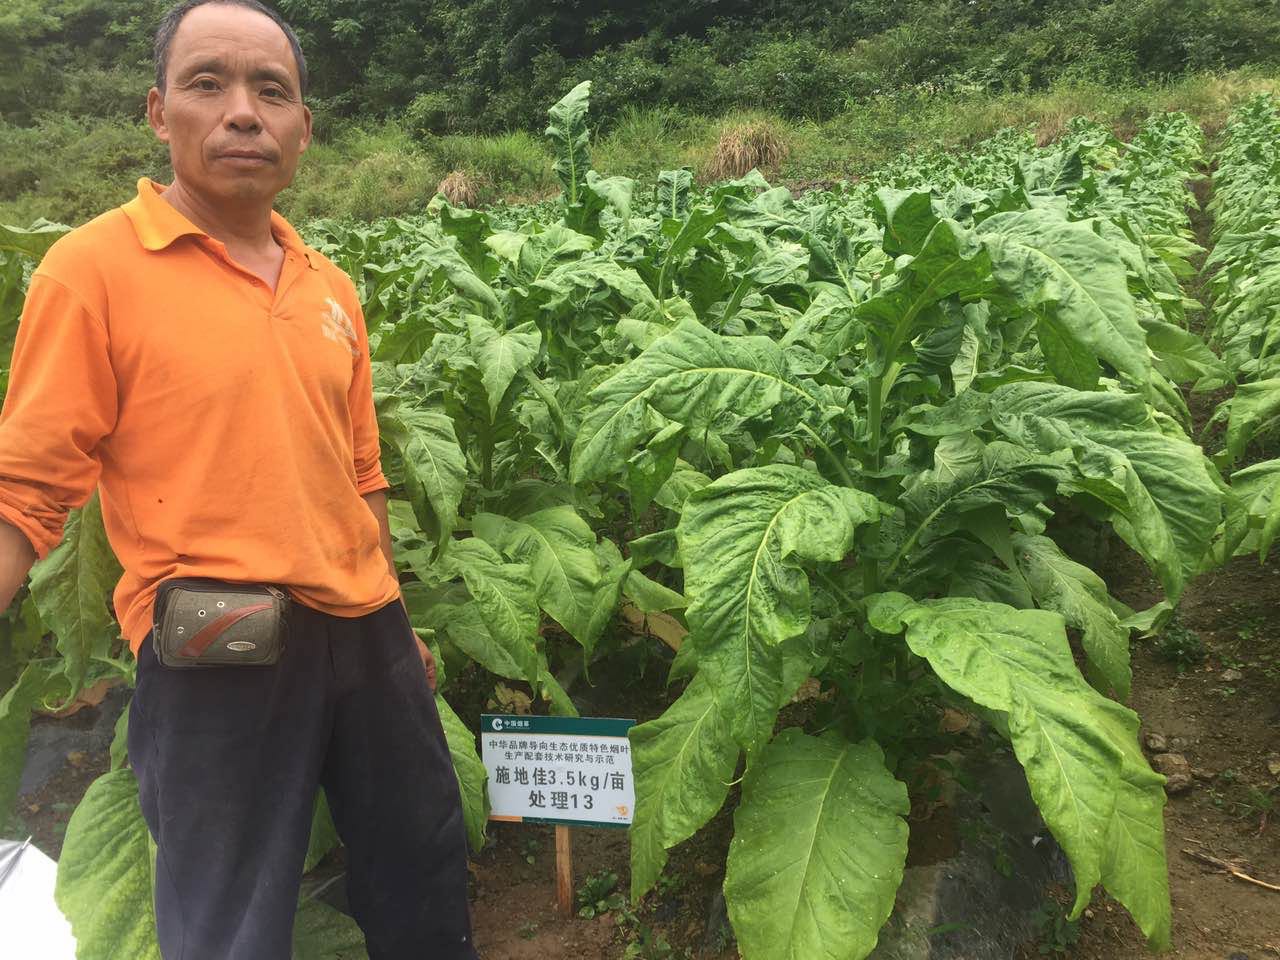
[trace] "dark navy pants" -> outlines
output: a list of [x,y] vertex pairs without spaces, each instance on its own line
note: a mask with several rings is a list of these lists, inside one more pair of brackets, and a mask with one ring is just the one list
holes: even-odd
[[149,636],[139,651],[136,692],[130,709],[127,752],[139,783],[142,812],[158,847],[154,902],[163,960],[287,960],[315,796],[322,785],[346,850],[348,900],[367,941],[370,960],[475,960],[468,912],[466,842],[457,783],[442,727],[409,623],[398,600],[371,614],[356,618],[338,618],[294,604],[290,640],[279,664],[269,667],[165,668],[157,662]]

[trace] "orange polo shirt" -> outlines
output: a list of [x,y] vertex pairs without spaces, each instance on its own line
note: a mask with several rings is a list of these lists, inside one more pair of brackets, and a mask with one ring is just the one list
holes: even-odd
[[286,254],[275,292],[160,196],[161,186],[143,178],[137,198],[66,235],[52,247],[33,276],[16,339],[8,391],[0,417],[0,518],[22,530],[42,559],[60,542],[68,509],[83,505],[98,487],[107,537],[125,572],[114,590],[114,609],[135,655],[150,628],[155,587],[166,577],[189,576],[282,584],[307,607],[347,618],[372,612],[400,594],[381,551],[378,521],[360,495],[388,487],[381,468],[366,331],[355,289],[345,273],[304,244],[286,220],[272,213],[272,232]]

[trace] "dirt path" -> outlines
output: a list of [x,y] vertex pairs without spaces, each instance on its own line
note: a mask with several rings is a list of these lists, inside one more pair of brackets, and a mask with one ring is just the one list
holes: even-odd
[[[1133,709],[1142,717],[1144,742],[1154,760],[1152,747],[1184,757],[1193,775],[1188,790],[1171,795],[1166,810],[1166,848],[1174,922],[1172,959],[1212,960],[1280,958],[1280,894],[1233,878],[1183,853],[1188,850],[1231,862],[1258,880],[1280,885],[1280,617],[1280,565],[1259,566],[1255,558],[1238,558],[1222,570],[1199,579],[1186,591],[1177,620],[1161,638],[1135,643]],[[1081,925],[1079,944],[1066,955],[1079,960],[1120,960],[1147,956],[1140,934],[1123,909],[1108,898],[1098,897]],[[1107,582],[1121,599],[1142,606],[1159,594],[1137,557],[1125,554],[1115,559]]]

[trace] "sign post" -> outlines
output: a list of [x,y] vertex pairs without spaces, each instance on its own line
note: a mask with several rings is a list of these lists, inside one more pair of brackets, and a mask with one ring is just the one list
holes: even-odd
[[558,824],[555,828],[556,854],[557,906],[562,916],[571,916],[573,911],[574,874],[572,860],[572,844],[571,827]]
[[564,915],[572,914],[574,900],[571,826],[630,827],[634,806],[634,787],[628,731],[635,721],[615,718],[580,718],[483,714],[481,720],[482,759],[487,771],[492,821],[552,824],[556,827],[556,880],[558,908]]

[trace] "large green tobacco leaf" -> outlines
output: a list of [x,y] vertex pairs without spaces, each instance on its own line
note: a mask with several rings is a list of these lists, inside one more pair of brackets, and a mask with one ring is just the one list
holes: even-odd
[[453,242],[441,243],[438,238],[425,244],[416,251],[414,257],[419,265],[410,288],[411,292],[428,283],[447,283],[482,310],[495,314],[501,309],[497,296],[489,284],[478,275]]
[[590,641],[586,646],[586,663],[589,664],[595,644],[617,611],[622,600],[624,586],[632,570],[633,562],[623,558],[619,549],[611,540],[604,538],[595,547],[599,577],[588,611],[587,631]]
[[36,660],[27,663],[14,684],[0,698],[0,812],[0,828],[6,822],[15,805],[22,773],[25,765],[30,728],[31,712],[44,696],[60,665],[56,660]]
[[404,484],[417,519],[427,537],[441,546],[449,539],[456,525],[467,474],[466,461],[457,441],[453,421],[440,410],[413,407],[400,402],[379,416],[379,425],[384,438],[398,447],[404,466]]
[[581,202],[590,165],[589,143],[590,135],[587,119],[591,81],[584,81],[576,86],[549,110],[549,124],[545,133],[552,142],[556,156],[554,169],[562,185],[566,205],[572,206]]
[[1120,748],[1122,755],[1120,775],[1122,780],[1104,844],[1102,879],[1105,888],[1134,916],[1153,950],[1165,950],[1171,945],[1171,905],[1165,846],[1163,810],[1166,802],[1164,778],[1150,768],[1137,743],[1135,718],[1126,713],[1108,712],[1102,716],[1109,740]]
[[1194,382],[1196,391],[1217,389],[1227,384],[1231,378],[1226,365],[1196,334],[1170,323],[1154,320],[1143,322],[1148,344],[1154,355],[1156,368],[1176,384]]
[[292,960],[368,960],[364,935],[354,919],[322,901],[307,899],[300,903],[294,919],[292,950]]
[[311,827],[307,852],[304,860],[303,873],[309,872],[331,851],[339,844],[340,840],[328,805],[327,798],[323,790],[319,790],[314,801]]
[[78,960],[117,960],[123,956],[140,960],[160,960],[153,907],[151,861],[148,830],[139,807],[137,783],[131,770],[123,769],[100,776],[89,788],[68,823],[58,870],[54,899],[70,923],[76,940]]
[[965,514],[996,504],[1011,515],[1027,512],[1051,497],[1057,484],[1063,477],[1062,467],[1046,458],[1033,456],[1015,445],[999,441],[987,445],[972,434],[963,433],[942,437],[934,451],[934,462],[931,468],[916,475],[905,489],[902,500],[910,533],[903,552],[930,541],[955,529]]
[[[492,644],[502,651],[516,672],[505,669],[494,670],[501,675],[536,680],[536,640],[539,622],[539,612],[533,579],[528,564],[505,562],[500,554],[481,538],[452,541],[440,563],[441,570],[453,576],[461,576],[478,609],[482,629]],[[465,631],[448,628],[451,636]]]
[[489,811],[486,787],[487,772],[476,751],[474,734],[466,726],[443,697],[437,694],[435,700],[437,709],[448,743],[461,794],[464,821],[472,850],[479,851],[485,844],[485,830]]
[[[480,604],[462,584],[452,583],[431,588],[417,581],[403,585],[404,597],[414,629],[439,632],[469,658],[490,672],[499,676],[534,682],[538,679],[538,654],[533,637],[496,623],[491,631],[489,618]],[[520,575],[527,581],[529,572],[525,564],[512,564],[524,570]],[[452,568],[446,563],[432,570],[433,575]],[[504,589],[499,583],[484,586],[486,591]],[[506,603],[498,598],[489,598],[489,604]],[[501,617],[510,616],[510,610],[501,611]],[[476,579],[484,574],[472,574]]]
[[490,422],[496,420],[503,397],[520,370],[530,365],[538,353],[541,336],[530,324],[507,331],[500,331],[483,318],[472,316],[467,319],[473,354],[481,372],[481,379],[488,399]]
[[65,661],[65,672],[71,688],[69,696],[74,697],[82,687],[91,659],[106,656],[119,632],[107,605],[107,600],[122,571],[108,543],[103,525],[99,500],[96,494],[80,509],[69,514],[62,542],[31,570],[30,589],[43,623],[57,636],[58,648]]
[[882,749],[872,740],[853,745],[832,732],[817,739],[790,727],[779,734],[747,774],[741,804],[735,813],[735,834],[728,857],[725,892],[729,914],[745,960],[861,960],[875,948],[879,930],[891,912],[903,874],[907,850],[909,804],[906,787],[886,769]]
[[483,211],[454,207],[447,202],[442,195],[438,194],[428,206],[428,213],[436,213],[439,218],[439,226],[443,233],[456,241],[456,248],[476,274],[487,282],[492,281],[496,273],[496,264],[490,256],[491,249],[484,241],[493,232],[492,223],[488,215]]
[[1084,171],[1080,148],[1065,146],[1019,158],[1015,171],[1016,182],[1020,183],[1029,191],[1052,193],[1062,193],[1074,186],[1079,186]]
[[667,850],[691,836],[719,810],[726,797],[740,752],[728,729],[723,711],[717,705],[713,686],[704,675],[698,675],[677,701],[658,718],[632,728],[630,733],[635,781],[635,808],[631,831],[631,897],[635,902],[656,883],[667,861]]
[[882,247],[885,253],[894,256],[905,254],[916,255],[923,246],[930,232],[940,220],[933,208],[933,198],[930,190],[903,190],[890,187],[882,187],[876,191],[871,200],[871,211],[884,228]]
[[40,218],[36,220],[30,228],[23,228],[0,224],[0,252],[14,252],[22,254],[38,261],[60,237],[70,231],[71,227]]
[[981,370],[981,341],[972,326],[965,326],[961,333],[961,343],[955,357],[949,365],[956,394],[961,394],[970,386]]
[[441,603],[430,605],[422,612],[419,604],[409,601],[415,614],[414,623],[436,630],[443,630],[448,639],[469,658],[488,671],[498,676],[533,682],[537,676],[536,650],[528,638],[511,638],[501,639],[492,632],[479,605],[475,603]]
[[678,526],[679,546],[684,565],[689,625],[699,667],[713,683],[736,740],[753,756],[771,736],[782,690],[782,642],[803,633],[810,621],[809,579],[800,561],[838,562],[851,550],[855,529],[879,516],[878,502],[868,493],[832,485],[811,471],[782,464],[730,473],[688,496]]
[[693,187],[693,172],[687,168],[660,171],[657,179],[655,199],[662,216],[671,219],[681,219],[687,211],[690,193]]
[[[633,270],[599,258],[585,258],[565,262],[538,276],[523,293],[513,297],[513,314],[520,319],[528,317],[544,325],[553,320],[570,325],[580,324],[593,308],[613,314],[626,313],[644,320],[657,321],[663,318],[660,305],[642,278]],[[553,350],[561,345],[549,338],[548,344]]]
[[653,430],[650,408],[694,432],[708,426],[719,417],[754,418],[769,416],[777,423],[795,416],[799,409],[817,404],[813,397],[791,382],[782,350],[773,341],[762,337],[722,337],[694,321],[683,321],[674,331],[658,340],[591,393],[592,408],[580,427],[571,456],[571,478],[575,483],[602,478],[616,472]]
[[1065,492],[1086,491],[1111,510],[1114,529],[1156,569],[1171,600],[1176,601],[1187,579],[1200,568],[1222,519],[1223,493],[1203,452],[1178,431],[1162,429],[1139,396],[1115,391],[1080,391],[1052,383],[1015,383],[997,389],[990,398],[993,422],[1004,435],[1046,455],[1071,450],[1074,474]]
[[991,266],[987,251],[970,233],[953,221],[941,221],[930,231],[917,255],[885,280],[879,291],[856,307],[857,317],[866,323],[875,347],[871,365],[871,373],[878,376],[895,360],[901,347],[912,340],[931,320],[929,309],[943,299],[959,293],[978,295],[990,288]]
[[596,539],[591,529],[572,507],[566,505],[546,508],[529,513],[517,519],[490,513],[479,513],[473,520],[474,533],[507,556],[530,567],[539,605],[589,651],[598,637],[593,611],[601,574],[595,553]]
[[683,610],[687,605],[687,600],[683,595],[653,580],[638,570],[633,569],[628,571],[623,583],[623,594],[642,612],[647,614]]
[[635,186],[635,180],[622,176],[602,177],[593,170],[587,170],[584,187],[579,193],[579,202],[566,205],[565,222],[571,227],[596,237],[602,236],[605,232],[600,223],[601,215],[606,208],[611,208],[619,220],[626,224],[630,218],[632,197]]
[[1113,611],[1105,582],[1090,569],[1067,558],[1054,542],[1046,537],[1014,535],[1013,545],[1020,569],[1039,606],[1060,613],[1069,625],[1081,631],[1083,645],[1090,664],[1123,700],[1128,698],[1132,679],[1129,650],[1129,630],[1121,626],[1119,616]]
[[501,259],[510,263],[512,279],[521,283],[529,283],[549,273],[559,264],[573,261],[595,249],[597,241],[591,237],[573,230],[560,223],[547,225],[529,225],[532,232],[499,231],[488,236],[483,243]]
[[1240,499],[1246,512],[1248,526],[1257,530],[1256,539],[1251,538],[1239,546],[1237,553],[1257,550],[1260,561],[1265,559],[1280,530],[1280,460],[1273,459],[1254,464],[1231,475],[1231,489]]
[[[868,616],[874,628],[893,635],[904,629],[910,650],[928,661],[943,682],[979,705],[1004,715],[1014,750],[1027,773],[1029,786],[1043,817],[1071,861],[1076,880],[1075,917],[1085,908],[1098,882],[1124,901],[1144,930],[1155,939],[1167,927],[1168,901],[1159,888],[1165,874],[1163,842],[1152,842],[1164,832],[1159,806],[1151,789],[1162,781],[1145,765],[1137,746],[1138,717],[1087,686],[1075,665],[1060,614],[1048,611],[1015,609],[1002,604],[956,598],[918,603],[901,594],[881,594],[868,599]],[[1123,842],[1131,860],[1120,864],[1110,842]]]
[[1083,222],[1067,221],[1047,208],[993,215],[976,228],[988,251],[995,277],[1020,306],[1038,316],[1041,344],[1050,370],[1063,382],[1086,389],[1097,381],[1096,357],[1102,359],[1140,384],[1148,376],[1152,363],[1129,289],[1126,272],[1113,247]]
[[698,206],[691,211],[663,256],[658,278],[657,295],[659,301],[665,302],[670,281],[679,270],[686,255],[707,236],[711,229],[724,220],[726,216],[724,203],[717,203],[714,207]]
[[820,288],[806,310],[779,340],[780,345],[785,348],[801,345],[830,360],[837,360],[844,355],[862,327],[855,317],[850,295],[833,289]]
[[1239,385],[1228,403],[1229,413],[1224,450],[1215,457],[1220,466],[1229,467],[1238,460],[1254,437],[1274,430],[1280,419],[1280,379],[1269,379]]

